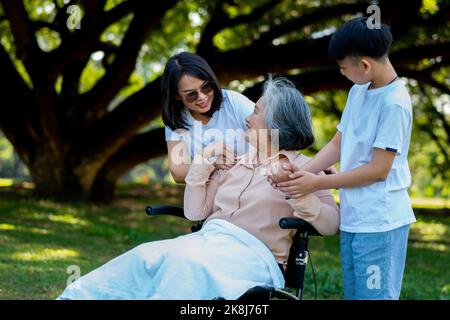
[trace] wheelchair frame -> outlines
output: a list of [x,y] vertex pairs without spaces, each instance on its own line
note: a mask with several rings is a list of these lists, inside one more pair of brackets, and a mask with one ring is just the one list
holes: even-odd
[[[303,295],[304,287],[304,283],[306,267],[310,258],[308,247],[309,236],[321,236],[321,234],[311,225],[303,219],[295,217],[287,217],[279,219],[279,226],[284,229],[297,229],[290,250],[286,270],[283,272],[285,280],[285,287],[295,288],[296,292],[296,296],[284,290],[280,290],[265,286],[259,286],[251,288],[237,300],[260,300],[276,298],[282,298],[292,300],[301,300]],[[146,206],[145,211],[148,216],[169,215],[180,217],[185,219],[183,207],[169,205]],[[199,221],[191,227],[191,231],[195,232],[201,229],[204,221]],[[314,269],[311,261],[313,275],[315,287],[315,298],[317,294],[317,289],[315,279]]]

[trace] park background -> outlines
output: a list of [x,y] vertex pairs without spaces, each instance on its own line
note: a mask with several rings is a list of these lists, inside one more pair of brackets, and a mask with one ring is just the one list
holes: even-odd
[[[312,156],[332,137],[342,112],[351,83],[340,74],[336,63],[327,57],[329,38],[337,28],[352,17],[364,15],[373,17],[374,11],[366,11],[374,3],[380,8],[381,21],[390,24],[394,39],[390,57],[395,68],[407,85],[413,100],[414,123],[409,159],[413,180],[410,193],[418,222],[413,225],[410,233],[402,299],[450,299],[450,293],[450,92],[450,2],[442,0],[381,1],[295,0],[187,0],[183,1],[167,0],[0,0],[0,299],[53,299],[63,290],[72,274],[69,266],[76,266],[84,274],[140,243],[170,237],[189,232],[191,223],[172,217],[147,218],[143,210],[147,204],[182,204],[183,186],[175,185],[168,171],[163,125],[160,114],[160,82],[164,64],[172,54],[185,50],[198,53],[209,62],[224,87],[240,91],[256,102],[265,77],[269,72],[291,78],[305,95],[312,112],[316,144],[305,152]],[[339,251],[339,235],[311,240],[310,246],[316,272],[319,299],[342,299]],[[314,298],[311,273],[308,269],[305,298]]]

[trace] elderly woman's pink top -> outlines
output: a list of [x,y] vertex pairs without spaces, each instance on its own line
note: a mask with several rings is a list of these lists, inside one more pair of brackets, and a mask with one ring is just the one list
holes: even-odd
[[[279,158],[279,153],[258,165],[253,165],[254,161],[240,161],[230,170],[214,170],[214,166],[205,160],[200,164],[196,164],[197,158],[191,166],[186,178],[186,187],[184,201],[185,216],[191,220],[213,219],[224,219],[245,230],[263,242],[272,252],[278,263],[285,265],[286,263],[295,230],[286,230],[279,227],[279,218],[297,216],[307,221],[323,235],[330,235],[337,232],[339,224],[339,209],[332,195],[329,190],[323,190],[295,199],[286,200],[286,195],[279,190],[273,189],[267,180],[267,171],[270,165]],[[281,151],[280,154],[284,155],[299,168],[310,159],[293,151]]]

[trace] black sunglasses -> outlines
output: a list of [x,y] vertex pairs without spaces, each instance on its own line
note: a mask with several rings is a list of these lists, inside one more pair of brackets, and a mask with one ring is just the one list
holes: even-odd
[[184,96],[185,100],[189,103],[191,103],[197,100],[199,95],[198,91],[202,92],[204,94],[208,94],[214,89],[213,85],[214,83],[213,81],[209,81],[205,83],[199,90],[193,91]]

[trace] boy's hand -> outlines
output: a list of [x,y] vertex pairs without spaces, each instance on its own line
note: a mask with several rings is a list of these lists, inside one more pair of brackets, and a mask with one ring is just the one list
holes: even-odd
[[312,173],[305,171],[301,170],[297,170],[289,175],[290,180],[284,182],[276,183],[276,187],[281,191],[287,194],[292,198],[296,199],[313,192],[314,192],[320,189],[317,186],[317,182],[318,176]]

